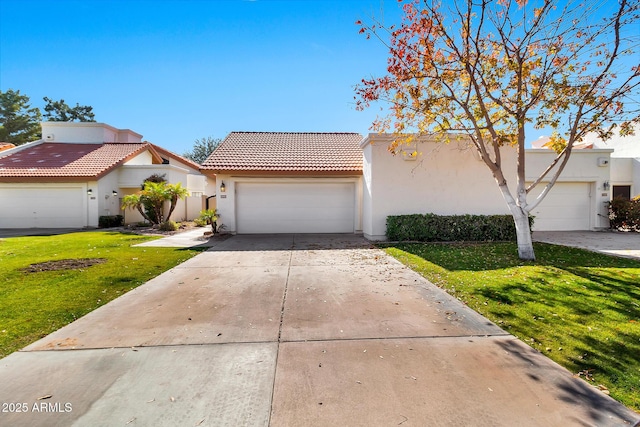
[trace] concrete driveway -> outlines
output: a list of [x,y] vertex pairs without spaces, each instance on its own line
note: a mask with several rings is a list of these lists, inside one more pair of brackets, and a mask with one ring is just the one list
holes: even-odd
[[353,235],[234,236],[60,330],[0,361],[0,400],[8,410],[0,412],[0,425],[59,426],[422,426],[430,425],[501,426],[633,426],[640,417],[486,320],[361,238]]
[[634,232],[617,232],[606,230],[604,231],[537,231],[533,233],[533,240],[535,241],[561,245],[575,247],[609,255],[617,256],[640,260],[640,233]]

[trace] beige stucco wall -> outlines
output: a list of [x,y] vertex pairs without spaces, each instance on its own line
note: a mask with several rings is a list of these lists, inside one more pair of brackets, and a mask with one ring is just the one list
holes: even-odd
[[[416,147],[418,154],[415,160],[408,160],[400,153],[394,156],[387,149],[391,136],[372,134],[362,144],[364,160],[363,219],[363,231],[365,236],[371,239],[385,239],[386,219],[389,215],[432,213],[441,215],[464,214],[508,214],[509,210],[488,168],[465,142],[437,143],[432,141],[418,143]],[[592,183],[595,193],[591,197],[591,209],[584,215],[589,215],[590,228],[607,227],[606,220],[602,215],[610,194],[603,189],[604,182],[609,180],[610,166],[598,166],[600,158],[609,160],[610,150],[575,150],[558,182],[579,182]],[[527,150],[526,181],[533,181],[554,157],[555,153],[549,150]],[[503,171],[513,195],[516,183],[516,149],[502,149]]]

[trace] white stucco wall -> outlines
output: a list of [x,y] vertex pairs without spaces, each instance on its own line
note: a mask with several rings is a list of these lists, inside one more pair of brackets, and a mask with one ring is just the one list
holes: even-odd
[[125,165],[151,165],[153,160],[153,157],[151,153],[147,150],[139,154],[134,157],[123,163]]
[[376,240],[385,238],[387,216],[420,213],[433,213],[441,215],[468,214],[508,214],[508,209],[494,180],[487,168],[463,143],[439,144],[432,143],[418,144],[417,149],[419,154],[415,160],[404,160],[400,154],[394,156],[386,149],[390,140],[383,135],[370,135],[363,144],[364,159],[363,230],[365,237]]
[[143,136],[127,129],[118,129],[104,123],[90,122],[47,122],[41,122],[42,132],[42,139],[46,142],[71,143],[93,143],[116,142],[141,142]]
[[[99,205],[98,210],[98,216],[104,216],[117,215],[121,214],[120,203],[120,199],[124,196],[122,196],[120,187],[118,185],[118,176],[117,171],[111,172],[113,173],[108,174],[100,179],[97,184],[98,191],[97,192],[97,200]],[[116,191],[118,193],[115,197],[112,191]]]
[[[363,217],[363,230],[365,237],[372,239],[385,239],[387,216],[420,213],[433,213],[441,215],[468,214],[508,214],[509,210],[488,168],[464,142],[452,142],[448,144],[429,142],[418,143],[416,160],[405,160],[401,154],[393,155],[387,149],[391,136],[372,134],[362,144],[364,160]],[[610,166],[598,167],[598,159],[603,158],[608,160],[611,150],[575,150],[558,182],[590,182],[597,193],[591,196],[591,211],[587,213],[591,228],[606,227],[606,219],[601,218],[610,193],[603,189],[604,182],[609,180]],[[549,150],[527,150],[526,179],[532,182],[556,154]],[[516,181],[516,150],[503,149],[502,153],[503,169],[513,195]]]
[[629,185],[631,188],[631,197],[640,196],[640,157],[638,158],[611,158],[611,185]]
[[584,142],[593,144],[594,148],[613,149],[614,151],[611,156],[614,158],[640,158],[640,125],[636,125],[635,130],[635,135],[621,136],[614,131],[614,135],[609,139],[605,141],[602,140],[594,133],[587,134]]

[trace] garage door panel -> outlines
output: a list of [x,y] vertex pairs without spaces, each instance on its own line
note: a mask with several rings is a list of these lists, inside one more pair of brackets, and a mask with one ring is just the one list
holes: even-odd
[[[534,226],[534,230],[547,231],[589,230],[590,226],[591,206],[590,183],[577,183],[556,183],[545,198],[530,214],[535,215]],[[529,195],[532,200],[538,193]]]
[[355,187],[354,183],[238,183],[236,191],[237,233],[333,233],[354,231]]
[[25,188],[0,188],[0,228],[38,228],[49,227],[70,228],[86,226],[86,207],[84,206],[83,191],[82,187],[59,187]]

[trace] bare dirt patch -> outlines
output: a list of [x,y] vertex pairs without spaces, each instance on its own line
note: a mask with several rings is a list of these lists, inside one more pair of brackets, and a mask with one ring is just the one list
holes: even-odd
[[24,272],[33,273],[46,271],[69,270],[75,270],[90,267],[94,265],[103,263],[107,261],[107,259],[101,258],[82,258],[80,259],[66,259],[33,264],[23,269]]

